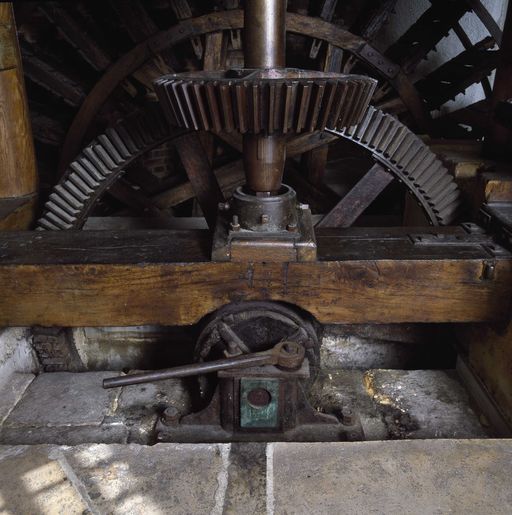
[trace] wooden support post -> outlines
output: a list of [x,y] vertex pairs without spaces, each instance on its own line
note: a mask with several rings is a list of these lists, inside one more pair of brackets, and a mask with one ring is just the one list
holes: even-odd
[[37,193],[37,173],[32,135],[20,56],[12,7],[12,3],[0,3],[0,230],[29,228],[33,218]]

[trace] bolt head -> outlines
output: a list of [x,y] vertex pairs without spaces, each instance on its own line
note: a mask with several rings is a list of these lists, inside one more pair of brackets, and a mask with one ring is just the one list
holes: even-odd
[[168,406],[164,411],[161,418],[162,422],[166,425],[177,425],[179,422],[181,416],[180,415],[179,411],[173,406]]

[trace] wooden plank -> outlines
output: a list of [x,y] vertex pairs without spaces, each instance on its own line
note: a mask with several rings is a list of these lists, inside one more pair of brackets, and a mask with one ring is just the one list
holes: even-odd
[[470,367],[482,382],[490,395],[499,407],[509,425],[512,426],[512,327],[509,323],[507,327],[501,329],[489,326],[472,326],[460,329],[459,339],[463,337],[463,341],[469,343],[469,349],[468,358]]
[[186,172],[197,200],[201,208],[210,228],[214,228],[217,215],[218,205],[224,198],[214,173],[209,163],[208,157],[200,140],[196,133],[190,133],[175,139],[174,143]]
[[[483,271],[488,255],[481,249],[480,257],[461,258],[450,245],[438,259],[406,258],[408,248],[417,248],[403,237],[403,255],[396,259],[381,259],[380,254],[390,242],[383,239],[370,241],[365,254],[359,253],[359,258],[297,263],[207,263],[204,253],[207,242],[207,231],[200,231],[195,239],[192,231],[180,236],[178,231],[142,231],[120,232],[110,235],[92,231],[54,232],[7,233],[0,236],[1,257],[0,262],[0,325],[116,326],[146,324],[193,324],[208,313],[228,303],[253,300],[272,300],[292,303],[310,312],[322,323],[461,322],[498,320],[508,316],[512,290],[512,262],[510,258],[496,259],[494,279],[484,279]],[[343,255],[344,242],[340,240],[338,254]],[[195,254],[198,261],[193,262],[188,259]]]
[[[245,183],[245,176],[243,170],[243,165],[241,160],[237,160],[233,162],[218,168],[214,173],[219,184],[226,198],[230,196],[236,187]],[[158,208],[163,209],[175,206],[190,199],[194,198],[195,194],[190,181],[160,193],[152,197],[152,200]]]
[[380,164],[376,163],[372,167],[342,199],[325,216],[317,225],[317,227],[348,227],[353,224],[366,209],[378,196],[394,178],[392,174],[383,168]]

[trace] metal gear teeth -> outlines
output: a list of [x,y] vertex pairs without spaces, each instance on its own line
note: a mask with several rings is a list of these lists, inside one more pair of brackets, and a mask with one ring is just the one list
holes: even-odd
[[84,220],[91,206],[108,187],[123,173],[127,164],[144,152],[166,140],[169,134],[169,127],[159,111],[155,109],[129,118],[116,126],[108,129],[89,144],[69,166],[63,177],[50,196],[44,207],[44,213],[37,223],[36,230],[62,230],[79,228]]
[[230,132],[235,131],[245,134],[303,133],[329,128],[338,130],[358,123],[366,110],[375,88],[375,81],[367,77],[357,76],[341,76],[337,77],[264,79],[266,78],[222,80],[203,78],[182,78],[178,74],[161,78],[155,81],[155,90],[171,124],[190,129],[217,132]]
[[373,153],[374,158],[393,171],[419,201],[432,220],[437,220],[438,224],[446,225],[452,222],[456,217],[460,203],[460,194],[457,184],[443,164],[429,148],[413,133],[405,126],[393,117],[370,106],[358,125],[339,130],[329,131],[364,147]]
[[[54,189],[45,207],[45,211],[38,223],[38,230],[79,229],[94,203],[112,183],[120,177],[129,163],[144,152],[169,139],[173,133],[159,110],[127,119],[96,138],[70,165],[60,182]],[[460,195],[457,185],[443,164],[427,146],[406,127],[393,117],[370,106],[357,125],[334,133],[372,152],[375,158],[392,171],[410,190],[427,213],[432,224],[447,225],[455,219],[460,202]]]

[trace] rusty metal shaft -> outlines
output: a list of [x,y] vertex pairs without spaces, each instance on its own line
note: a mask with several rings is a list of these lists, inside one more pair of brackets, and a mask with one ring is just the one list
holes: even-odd
[[244,14],[244,50],[245,68],[261,68],[265,69],[280,68],[285,66],[285,28],[286,0],[246,0]]
[[[244,51],[245,67],[264,69],[283,68],[285,64],[285,48],[286,28],[285,24],[286,10],[286,0],[246,0],[244,14]],[[248,134],[243,137],[244,167],[248,189],[257,194],[270,195],[275,194],[279,191],[281,184],[286,155],[285,137],[281,134],[277,135],[252,135]]]
[[243,354],[214,361],[190,364],[169,369],[117,377],[103,379],[103,389],[111,388],[158,381],[174,378],[181,378],[236,368],[243,368],[267,365],[277,365],[286,370],[294,370],[300,368],[305,357],[305,350],[303,346],[293,341],[282,341],[269,350],[250,354]]

